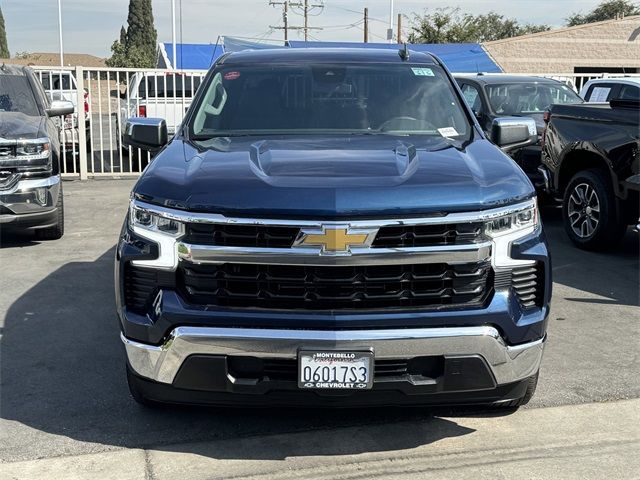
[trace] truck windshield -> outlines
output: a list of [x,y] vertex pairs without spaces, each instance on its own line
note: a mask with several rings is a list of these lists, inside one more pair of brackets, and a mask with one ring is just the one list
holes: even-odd
[[0,75],[0,112],[19,112],[29,116],[39,116],[40,114],[32,89],[26,76],[20,75]]
[[222,67],[215,70],[207,84],[189,126],[191,136],[196,140],[219,136],[279,134],[365,134],[432,135],[463,140],[469,135],[471,127],[449,79],[443,70],[435,65],[389,64],[347,65],[341,64],[288,65]]
[[499,84],[486,86],[489,101],[494,112],[498,114],[509,115],[522,115],[539,113],[542,114],[551,104],[567,104],[582,103],[583,101],[575,92],[565,85],[543,84]]

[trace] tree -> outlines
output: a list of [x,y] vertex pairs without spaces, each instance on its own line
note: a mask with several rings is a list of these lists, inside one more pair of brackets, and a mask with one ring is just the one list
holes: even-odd
[[0,6],[0,58],[10,58],[10,52],[9,52],[7,39],[5,27],[5,23],[1,8]]
[[157,33],[154,24],[151,0],[130,0],[127,22],[127,28],[121,27],[119,39],[113,42],[111,49],[112,55],[106,62],[109,67],[152,68],[156,66],[157,58]]
[[625,16],[640,15],[640,7],[637,3],[630,0],[608,0],[602,2],[594,9],[586,14],[574,13],[566,19],[566,26],[573,26],[613,19]]
[[479,43],[549,30],[550,26],[544,25],[519,24],[517,20],[507,18],[495,12],[479,15],[463,14],[459,8],[446,7],[436,9],[430,12],[428,10],[422,15],[414,14],[414,19],[409,37],[409,43]]

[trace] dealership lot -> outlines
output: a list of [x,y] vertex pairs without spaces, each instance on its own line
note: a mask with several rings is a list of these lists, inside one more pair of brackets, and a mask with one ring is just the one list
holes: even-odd
[[[172,408],[145,411],[129,398],[124,372],[124,355],[114,310],[113,261],[115,245],[133,180],[96,180],[87,182],[64,182],[68,233],[60,240],[40,244],[28,236],[2,235],[0,309],[2,331],[0,369],[1,383],[0,462],[13,462],[107,452],[124,448],[157,448],[170,457],[171,452],[188,452],[209,458],[245,460],[281,460],[285,458],[415,449],[440,448],[454,437],[503,436],[518,425],[520,416],[543,415],[536,410],[553,412],[557,428],[573,423],[573,412],[587,425],[594,416],[612,422],[611,411],[589,410],[592,406],[563,408],[568,405],[623,401],[640,397],[638,342],[640,331],[638,248],[638,233],[629,230],[621,246],[611,253],[588,253],[575,249],[564,235],[558,211],[547,208],[542,212],[553,255],[554,291],[548,341],[537,394],[527,407],[510,416],[494,418],[487,414],[465,410],[392,409],[304,411],[227,410]],[[636,403],[620,402],[619,414],[632,416],[621,422],[637,433]],[[285,441],[307,442],[305,448],[282,449],[283,435],[296,433]],[[334,441],[359,443],[362,437],[361,446],[341,449],[325,447]],[[387,430],[394,431],[395,442],[370,440],[385,436]],[[273,443],[259,441],[265,435],[275,435]],[[626,443],[611,453],[612,457],[630,446]],[[244,448],[229,448],[235,439]],[[124,458],[121,451],[112,458]]]

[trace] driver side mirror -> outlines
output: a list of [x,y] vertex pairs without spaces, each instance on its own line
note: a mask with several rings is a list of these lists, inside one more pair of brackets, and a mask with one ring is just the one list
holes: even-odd
[[49,117],[57,117],[66,115],[73,114],[75,109],[73,103],[69,101],[59,100],[55,100],[50,103],[50,107],[45,111]]
[[536,124],[534,118],[524,117],[501,117],[493,120],[491,127],[491,140],[504,151],[507,152],[520,148],[536,144],[538,140]]
[[152,118],[134,117],[127,120],[123,137],[123,144],[129,146],[154,153],[164,147],[168,142],[168,137],[166,120],[158,118]]

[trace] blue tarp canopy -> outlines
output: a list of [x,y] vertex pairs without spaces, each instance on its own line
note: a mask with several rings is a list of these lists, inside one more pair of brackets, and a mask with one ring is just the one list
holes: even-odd
[[[458,73],[476,73],[480,72],[491,73],[502,73],[501,69],[489,56],[482,46],[476,43],[461,43],[457,44],[409,44],[408,48],[415,51],[432,53],[440,58],[451,72]],[[288,41],[289,46],[295,48],[372,48],[395,49],[401,48],[399,44],[379,43],[339,42],[320,42]]]
[[[489,56],[480,44],[472,43],[462,43],[460,44],[415,44],[409,45],[410,50],[433,53],[438,56],[453,73],[502,73],[501,69]],[[283,48],[282,45],[252,42],[232,37],[226,37],[218,44],[176,44],[177,64],[174,68],[183,69],[207,70],[219,56],[226,52],[272,48]],[[399,44],[379,43],[337,42],[319,42],[289,41],[286,46],[294,48],[372,48],[395,49],[401,48]],[[160,45],[168,62],[167,67],[174,66],[171,42],[167,42]]]
[[208,70],[215,60],[224,53],[223,44],[192,44],[180,43],[176,44],[176,48],[177,64],[174,64],[172,46],[172,42],[166,42],[162,44],[169,63],[166,67],[172,66],[178,69]]

